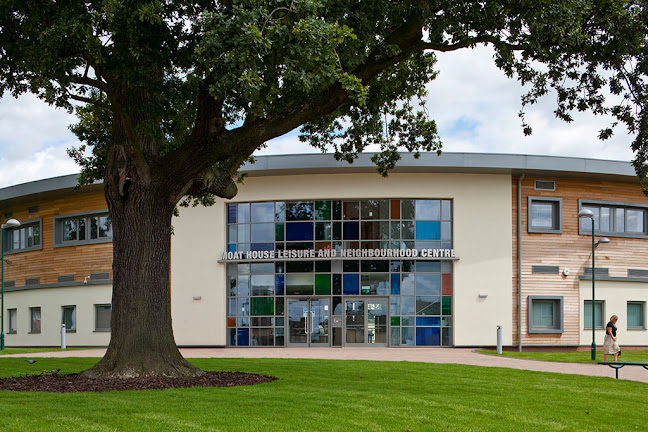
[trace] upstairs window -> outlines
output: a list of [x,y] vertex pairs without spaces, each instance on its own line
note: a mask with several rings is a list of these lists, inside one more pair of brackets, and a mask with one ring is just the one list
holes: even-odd
[[110,216],[104,211],[81,214],[62,216],[58,216],[54,218],[54,247],[107,242],[112,241],[113,231]]
[[[586,201],[580,200],[580,209],[587,209],[593,212],[594,216],[594,224],[595,234],[622,237],[644,237],[648,236],[648,226],[647,222],[648,212],[648,205],[631,204],[595,201]],[[580,218],[579,234],[591,234],[592,227],[591,222],[588,218]]]
[[529,197],[528,204],[528,232],[533,233],[545,233],[558,234],[562,233],[562,199],[549,197]]
[[41,222],[40,219],[23,222],[20,227],[5,230],[4,237],[4,249],[6,253],[15,253],[42,249],[41,228]]

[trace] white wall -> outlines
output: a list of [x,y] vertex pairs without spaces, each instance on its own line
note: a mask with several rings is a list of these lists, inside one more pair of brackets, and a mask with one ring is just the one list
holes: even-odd
[[[76,306],[76,332],[66,332],[66,342],[68,346],[107,346],[110,339],[110,332],[95,332],[95,304],[111,304],[112,285],[86,285],[72,287],[46,288],[5,292],[5,310],[17,308],[17,334],[8,334],[8,314],[5,318],[5,343],[6,347],[19,346],[60,346],[61,338],[62,306]],[[31,320],[30,311],[31,307],[41,307],[41,333],[29,334]]]
[[[454,345],[494,345],[496,341],[496,325],[502,324],[504,332],[504,344],[512,344],[512,257],[512,242],[511,177],[507,175],[448,174],[393,174],[384,179],[377,174],[349,174],[251,177],[245,180],[233,202],[315,199],[384,198],[437,198],[453,200],[453,225],[454,245],[459,261],[455,262],[453,291]],[[226,345],[226,282],[225,265],[217,263],[226,247],[226,201],[219,200],[213,207],[180,208],[180,218],[173,218],[174,234],[172,241],[172,312],[176,342],[181,345]],[[488,293],[488,298],[478,299],[478,293]],[[193,300],[193,296],[200,296],[201,300]]]
[[[634,301],[648,302],[648,284],[644,282],[611,281],[597,280],[595,287],[596,301],[604,300],[603,309],[603,326],[605,326],[612,315],[617,315],[619,319],[616,325],[618,342],[621,346],[626,345],[648,345],[648,330],[644,329],[639,330],[627,328],[627,301]],[[591,345],[593,331],[584,329],[584,300],[592,300],[592,287],[591,280],[581,280],[579,284],[581,302],[579,306],[580,311],[579,322],[581,345]],[[595,330],[597,344],[601,350],[605,333],[605,329]],[[646,319],[646,309],[644,303],[644,322]]]

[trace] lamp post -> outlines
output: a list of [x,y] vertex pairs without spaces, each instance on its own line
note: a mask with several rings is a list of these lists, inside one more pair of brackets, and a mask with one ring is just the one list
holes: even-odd
[[595,222],[594,213],[588,209],[583,209],[578,214],[578,218],[587,218],[591,219],[592,247],[592,333],[591,356],[591,360],[596,360],[595,326],[595,282],[596,278],[595,261],[595,248],[601,243],[610,243],[609,239],[605,237],[601,238],[598,242],[595,242]]
[[5,342],[4,323],[5,319],[4,308],[4,248],[5,250],[4,231],[7,228],[14,228],[20,226],[20,222],[15,219],[10,219],[4,224],[0,225],[0,260],[1,264],[0,285],[0,351],[5,349]]

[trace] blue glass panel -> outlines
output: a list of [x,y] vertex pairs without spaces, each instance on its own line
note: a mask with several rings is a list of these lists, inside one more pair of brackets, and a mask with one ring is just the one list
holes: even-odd
[[251,242],[257,243],[266,242],[273,242],[275,239],[275,223],[263,223],[261,224],[251,224]]
[[228,328],[229,338],[228,346],[236,346],[236,342],[237,330],[234,328],[230,328],[229,330]]
[[440,317],[433,317],[417,316],[416,319],[416,325],[419,326],[440,326]]
[[343,274],[343,295],[359,295],[359,274]]
[[311,242],[314,238],[314,229],[313,222],[287,222],[285,226],[286,236],[286,241],[305,241],[310,240]]
[[236,244],[229,244],[228,247],[228,252],[236,252]]
[[237,219],[239,223],[249,223],[250,221],[250,205],[249,203],[246,203],[242,204],[238,204]]
[[237,330],[237,345],[240,346],[249,346],[249,329],[245,328],[240,328],[238,329]]
[[400,275],[398,274],[391,274],[391,294],[394,295],[400,295]]
[[359,223],[357,222],[343,222],[343,232],[344,240],[358,240],[359,238]]
[[416,221],[416,240],[440,240],[441,236],[440,231],[441,229],[440,222],[436,221]]
[[270,251],[274,250],[274,243],[252,243],[250,247],[251,252],[252,251]]
[[275,275],[275,295],[284,295],[284,275],[282,274],[279,274]]
[[416,327],[416,346],[440,346],[440,327]]
[[228,207],[228,223],[236,223],[237,221],[236,215],[237,213],[237,209],[236,204],[229,204]]

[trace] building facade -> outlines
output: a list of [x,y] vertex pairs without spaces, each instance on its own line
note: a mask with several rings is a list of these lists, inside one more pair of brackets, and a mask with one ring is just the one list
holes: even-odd
[[[595,238],[606,237],[611,240],[596,249],[596,290],[594,326],[600,344],[609,315],[618,314],[621,345],[648,345],[645,317],[648,298],[648,199],[642,194],[630,163],[554,157],[449,153],[444,155],[426,154],[417,160],[407,154],[388,178],[379,177],[366,154],[352,165],[337,162],[329,155],[267,156],[242,170],[249,174],[234,200],[219,200],[211,207],[182,208],[173,222],[171,269],[172,316],[176,342],[182,346],[290,346],[323,347],[364,346],[491,346],[496,344],[496,329],[501,326],[504,346],[589,346],[592,333],[592,245],[591,220],[578,220],[578,212],[586,207],[595,213]],[[105,345],[109,342],[112,265],[112,231],[101,183],[75,190],[76,176],[68,176],[0,189],[0,206],[5,220],[12,217],[21,221],[21,228],[5,230],[5,309],[3,313],[7,346],[45,346],[58,344],[62,323],[66,324],[68,345]]]

